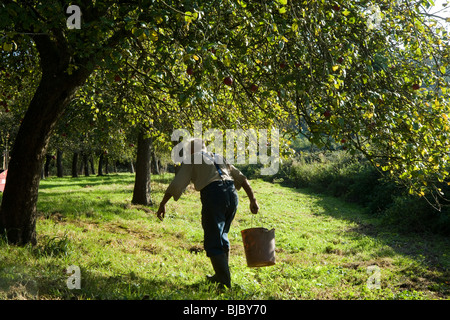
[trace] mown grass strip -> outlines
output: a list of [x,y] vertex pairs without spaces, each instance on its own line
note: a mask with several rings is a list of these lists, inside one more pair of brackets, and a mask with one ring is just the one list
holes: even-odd
[[[13,247],[3,241],[0,245],[0,299],[268,299],[449,299],[449,239],[429,234],[402,235],[381,224],[378,218],[366,214],[360,207],[343,202],[336,198],[319,195],[304,189],[294,189],[258,180],[251,181],[262,210],[257,217],[251,215],[244,192],[239,191],[240,201],[239,210],[230,232],[231,252],[232,290],[219,291],[204,280],[206,274],[212,273],[212,268],[203,250],[199,194],[189,187],[178,202],[168,202],[166,220],[162,223],[153,215],[157,208],[130,205],[134,176],[130,174],[118,174],[104,177],[50,178],[41,182],[38,206],[39,216],[37,225],[38,243],[36,247]],[[248,227],[261,225],[276,229],[277,265],[270,267],[253,269],[246,266],[240,231]],[[153,176],[153,200],[158,204],[172,175]],[[67,283],[69,276],[65,270],[70,266],[79,266],[81,275],[81,289],[69,289]]]

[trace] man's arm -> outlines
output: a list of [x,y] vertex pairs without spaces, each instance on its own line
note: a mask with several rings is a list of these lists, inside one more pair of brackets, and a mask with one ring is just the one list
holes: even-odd
[[169,201],[172,196],[170,193],[166,192],[160,204],[159,208],[157,212],[157,216],[162,222],[165,216],[166,209],[165,208],[166,203]]
[[191,178],[192,165],[188,164],[182,164],[180,169],[168,187],[160,204],[159,208],[157,212],[157,217],[162,221],[165,215],[165,206],[168,201],[172,198],[176,201],[179,199],[184,189],[189,185]]
[[254,195],[253,190],[250,185],[248,180],[246,179],[245,179],[242,184],[242,187],[246,193],[249,199],[250,203],[250,210],[253,214],[257,214],[258,210],[259,210],[259,206]]

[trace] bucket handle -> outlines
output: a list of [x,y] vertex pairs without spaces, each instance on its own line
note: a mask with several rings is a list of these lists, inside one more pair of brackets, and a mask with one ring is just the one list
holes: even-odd
[[[253,214],[251,213],[252,216],[251,221],[251,228],[253,228],[255,219],[260,219],[259,220],[261,224],[261,227],[264,227],[263,219],[264,221],[263,214],[261,212],[261,210],[262,212],[261,207],[257,214]],[[259,216],[257,217],[255,218],[255,216]]]

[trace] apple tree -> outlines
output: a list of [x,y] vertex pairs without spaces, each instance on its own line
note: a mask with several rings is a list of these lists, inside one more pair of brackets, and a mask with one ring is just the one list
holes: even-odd
[[11,154],[11,159],[0,212],[0,232],[12,243],[21,244],[36,243],[36,206],[41,168],[44,160],[48,143],[56,123],[80,86],[82,86],[97,65],[107,66],[108,62],[104,58],[109,56],[131,36],[130,26],[137,23],[140,13],[151,3],[136,2],[122,5],[107,1],[80,1],[84,27],[80,29],[69,29],[67,25],[68,16],[66,12],[69,3],[64,1],[3,1],[0,5],[0,29],[2,33],[2,46],[5,50],[5,43],[13,42],[17,44],[17,50],[8,51],[11,56],[33,50],[38,51],[41,74],[39,83],[29,104],[17,135]]
[[[214,46],[214,55],[223,63],[216,73],[234,73],[234,82],[247,89],[248,96],[257,99],[275,99],[269,108],[251,106],[257,117],[282,115],[281,109],[297,122],[295,134],[299,132],[316,144],[327,147],[331,141],[339,143],[351,153],[360,152],[375,166],[409,188],[411,193],[423,196],[430,195],[433,203],[439,208],[439,198],[444,194],[439,185],[447,181],[449,171],[449,95],[447,74],[449,65],[448,34],[442,19],[426,12],[426,8],[434,4],[430,1],[381,1],[376,4],[369,1],[307,1],[301,2],[278,0],[271,2],[257,2],[237,1],[226,10],[206,17],[213,31],[202,36],[211,42],[218,33],[225,41]],[[220,28],[225,22],[232,27]],[[226,78],[227,85],[233,84]]]
[[[0,230],[12,244],[35,243],[36,204],[38,192],[39,175],[53,129],[76,94],[98,67],[106,71],[117,83],[135,87],[136,94],[127,98],[126,108],[133,107],[138,114],[149,114],[144,130],[161,134],[165,131],[150,122],[165,119],[163,125],[187,126],[195,120],[205,121],[204,126],[229,128],[259,125],[265,128],[288,121],[296,121],[304,134],[318,144],[331,138],[346,145],[348,149],[362,152],[374,163],[400,179],[410,182],[412,192],[420,193],[435,180],[442,181],[446,178],[447,153],[447,85],[443,77],[447,67],[448,56],[443,38],[444,31],[433,28],[421,13],[421,6],[429,4],[426,0],[406,2],[383,0],[376,6],[367,1],[227,1],[198,0],[174,1],[149,0],[133,1],[79,1],[81,15],[80,29],[69,29],[67,23],[69,1],[19,1],[5,0],[0,5],[1,46],[12,56],[25,52],[38,52],[41,73],[39,82],[26,110],[12,150],[8,176],[0,213]],[[18,49],[10,46],[13,41]]]

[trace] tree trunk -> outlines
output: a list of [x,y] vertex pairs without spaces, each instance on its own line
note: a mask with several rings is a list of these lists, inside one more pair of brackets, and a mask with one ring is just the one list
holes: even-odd
[[57,73],[45,72],[45,66],[43,66],[43,74],[39,85],[24,117],[20,127],[12,150],[10,163],[0,211],[0,234],[4,235],[10,244],[24,245],[28,243],[36,244],[36,206],[41,172],[45,158],[46,151],[51,134],[56,123],[77,88],[82,82],[72,79],[59,69]]
[[83,162],[84,174],[87,178],[89,175],[89,168],[88,155],[85,153],[83,153]]
[[78,152],[74,152],[72,160],[72,176],[73,178],[77,178],[78,176],[78,162],[79,154]]
[[[35,33],[30,36],[33,40],[39,56],[42,73],[40,82],[28,107],[17,134],[11,153],[7,177],[0,210],[0,235],[6,236],[8,243],[20,245],[36,244],[36,208],[40,176],[49,141],[55,125],[72,99],[76,91],[86,80],[93,71],[95,59],[106,53],[100,50],[96,53],[100,56],[88,55],[75,56],[76,46],[70,46],[64,30],[56,27],[49,29],[49,33]],[[116,45],[123,39],[124,31],[118,31],[111,38],[106,48]],[[91,15],[85,14],[87,20],[100,18],[97,14]],[[79,68],[69,71],[72,63],[75,63]]]
[[89,157],[89,161],[91,169],[91,172],[94,176],[95,174],[95,172],[94,161],[92,153]]
[[[8,145],[9,141],[9,138],[8,138],[7,137],[5,144],[4,156],[3,161],[3,169],[6,170],[8,169],[9,159],[9,149]],[[9,137],[9,134],[8,136]]]
[[109,163],[108,159],[108,156],[104,156],[105,173],[105,174],[109,174],[108,161]]
[[57,177],[61,177],[60,178],[64,176],[63,168],[62,163],[62,151],[58,149],[57,152],[57,156],[56,160],[57,164]]
[[159,175],[160,173],[159,162],[156,154],[153,150],[151,153],[152,157],[151,161],[152,161],[151,165],[152,169],[152,174],[154,174]]
[[103,152],[102,152],[99,157],[98,172],[98,176],[103,176],[103,159],[104,157]]
[[80,157],[81,161],[79,163],[78,171],[78,175],[81,175],[83,172],[84,163],[83,160],[83,156],[84,155],[80,154],[81,158]]
[[145,138],[143,132],[140,132],[138,138],[137,155],[135,171],[136,171],[135,182],[132,201],[133,204],[151,205],[152,203],[150,191],[151,191],[151,144],[151,138]]
[[52,156],[47,154],[45,157],[46,157],[46,159],[44,169],[44,176],[46,179],[49,175],[49,169],[52,158]]

